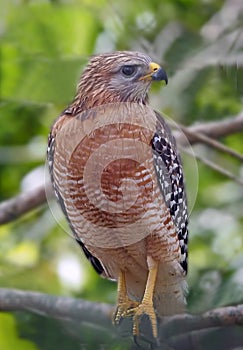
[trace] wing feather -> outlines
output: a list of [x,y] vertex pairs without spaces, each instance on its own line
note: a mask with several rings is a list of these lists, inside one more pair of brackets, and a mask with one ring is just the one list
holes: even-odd
[[54,181],[53,174],[53,168],[55,160],[55,137],[53,137],[52,132],[49,136],[48,142],[47,157],[51,176],[51,180],[57,200],[68,222],[74,236],[76,240],[81,247],[86,257],[90,262],[98,274],[104,274],[105,272],[103,267],[99,259],[92,255],[90,252],[78,236],[69,218],[65,205],[64,201]]
[[180,263],[185,273],[187,273],[187,264],[188,252],[187,248],[188,238],[188,222],[187,201],[181,160],[177,150],[175,139],[165,121],[159,113],[155,112],[157,117],[157,129],[151,142],[152,146],[155,170],[160,188],[166,204],[170,211],[170,214],[177,229],[181,252],[181,258]]

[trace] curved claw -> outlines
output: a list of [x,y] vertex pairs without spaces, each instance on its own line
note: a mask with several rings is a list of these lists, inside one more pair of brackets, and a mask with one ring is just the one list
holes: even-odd
[[149,318],[151,325],[152,328],[152,332],[154,339],[157,339],[158,335],[157,328],[157,320],[153,305],[148,303],[142,302],[137,308],[129,310],[129,314],[133,314],[133,334],[134,336],[138,336],[139,334],[139,326],[140,320],[143,315],[147,315]]
[[139,334],[139,324],[141,316],[145,314],[148,316],[151,323],[153,337],[156,339],[158,338],[157,324],[157,320],[153,304],[153,297],[156,280],[157,276],[158,268],[158,262],[154,261],[149,255],[147,258],[149,268],[147,280],[144,295],[141,303],[134,301],[130,300],[127,294],[125,275],[125,271],[120,271],[118,279],[118,305],[113,320],[114,324],[119,324],[122,318],[128,316],[133,316],[133,336],[136,338]]
[[126,302],[125,302],[118,304],[118,305],[113,317],[113,322],[115,325],[119,325],[122,319],[122,318],[131,316],[132,315],[131,310],[135,310],[139,305],[139,303],[128,298],[126,298]]

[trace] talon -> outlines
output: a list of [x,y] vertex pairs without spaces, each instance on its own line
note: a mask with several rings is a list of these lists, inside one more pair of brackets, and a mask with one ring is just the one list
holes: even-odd
[[142,302],[141,303],[136,309],[130,311],[134,313],[133,318],[133,335],[138,336],[139,334],[139,322],[142,315],[144,314],[148,316],[151,323],[152,331],[152,332],[154,339],[157,339],[158,335],[157,326],[157,320],[153,304],[153,298],[154,288],[157,276],[158,267],[158,263],[149,257],[148,256],[149,267],[149,271],[145,290]]
[[114,314],[113,318],[113,322],[115,325],[119,325],[121,321],[121,319],[132,314],[132,313],[129,311],[137,308],[139,304],[137,301],[132,300],[127,296],[127,292],[125,280],[125,275],[124,271],[120,271],[118,279],[118,297],[117,308]]
[[139,325],[141,318],[143,315],[147,315],[149,318],[151,324],[153,336],[156,340],[158,335],[157,332],[157,320],[153,305],[153,304],[142,302],[136,309],[130,310],[133,314],[133,334],[135,337],[139,336]]
[[150,321],[152,329],[152,333],[155,340],[158,336],[157,325],[157,320],[153,304],[153,299],[154,289],[156,281],[158,269],[158,263],[148,256],[148,264],[149,268],[147,281],[143,298],[141,304],[128,298],[125,277],[125,271],[120,271],[118,279],[118,296],[117,309],[114,315],[113,320],[114,324],[120,324],[122,318],[128,316],[133,316],[133,335],[135,340],[139,335],[139,326],[140,320],[143,315],[147,315]]
[[113,322],[115,325],[119,325],[121,321],[122,318],[132,316],[133,314],[132,310],[134,310],[138,307],[139,303],[130,299],[127,297],[125,302],[118,304],[118,305],[113,317]]

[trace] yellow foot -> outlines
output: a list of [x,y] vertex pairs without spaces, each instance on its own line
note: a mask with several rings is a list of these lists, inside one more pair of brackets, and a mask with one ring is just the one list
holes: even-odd
[[139,302],[131,300],[132,299],[126,298],[126,301],[119,303],[113,317],[113,323],[117,325],[119,324],[122,318],[132,315],[131,309],[132,310],[137,310],[135,309],[139,306]]
[[137,307],[129,310],[128,315],[133,315],[133,334],[136,339],[139,335],[139,324],[143,315],[147,315],[148,316],[151,323],[153,337],[156,339],[158,335],[157,326],[157,320],[153,305],[154,304],[143,302]]

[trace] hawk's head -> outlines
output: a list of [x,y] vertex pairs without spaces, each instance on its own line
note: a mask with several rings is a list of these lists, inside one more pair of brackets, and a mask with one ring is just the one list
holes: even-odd
[[163,80],[167,83],[167,76],[165,72],[158,64],[153,62],[149,56],[141,53],[125,51],[119,51],[111,53],[107,53],[95,56],[91,58],[81,77],[78,87],[77,94],[74,102],[80,111],[89,108],[108,103],[119,102],[131,102],[146,103],[148,90],[150,85],[153,80]]

